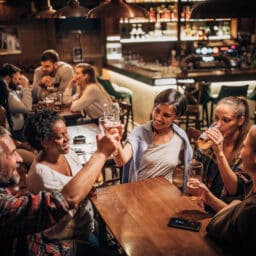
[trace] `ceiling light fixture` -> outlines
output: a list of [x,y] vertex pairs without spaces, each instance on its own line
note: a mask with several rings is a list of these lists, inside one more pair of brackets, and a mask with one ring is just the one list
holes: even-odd
[[197,19],[218,18],[247,18],[256,17],[256,14],[254,6],[255,6],[255,0],[242,0],[244,1],[238,0],[207,0],[199,3],[192,9],[191,18]]
[[55,18],[61,18],[78,17],[87,17],[87,15],[89,11],[90,10],[86,8],[81,6],[79,1],[77,0],[70,0],[66,6],[62,8],[57,11],[56,12],[53,16]]
[[149,16],[148,11],[143,8],[133,4],[129,4],[124,0],[109,0],[111,1],[106,1],[102,3],[98,6],[89,11],[88,16],[88,18],[132,18],[139,17],[148,18]]
[[56,11],[56,10],[53,9],[51,5],[50,0],[43,0],[45,1],[40,1],[40,9],[39,11],[35,13],[35,18],[39,19],[43,19],[52,18]]

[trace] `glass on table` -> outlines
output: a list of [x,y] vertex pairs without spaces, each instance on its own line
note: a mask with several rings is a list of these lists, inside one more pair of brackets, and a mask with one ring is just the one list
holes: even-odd
[[188,166],[188,177],[186,189],[186,193],[190,196],[191,200],[197,201],[199,205],[201,205],[201,201],[200,194],[201,194],[200,183],[202,182],[203,174],[203,164],[199,161],[195,159],[192,159]]

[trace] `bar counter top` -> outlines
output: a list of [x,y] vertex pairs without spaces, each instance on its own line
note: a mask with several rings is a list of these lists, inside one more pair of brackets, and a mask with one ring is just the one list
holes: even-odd
[[162,67],[161,64],[150,64],[146,63],[138,64],[127,64],[121,61],[108,61],[105,68],[112,70],[129,77],[148,84],[153,86],[158,85],[165,85],[169,84],[176,83],[176,79],[188,79],[193,78],[197,81],[215,82],[232,81],[251,80],[255,80],[256,76],[256,69],[249,69],[213,70],[202,71],[182,73],[179,67]]

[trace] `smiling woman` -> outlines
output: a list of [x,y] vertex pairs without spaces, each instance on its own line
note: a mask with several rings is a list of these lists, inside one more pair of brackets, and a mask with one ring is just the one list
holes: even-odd
[[187,165],[188,161],[192,159],[192,150],[185,131],[179,127],[174,122],[174,120],[179,118],[184,112],[186,108],[186,97],[174,89],[167,89],[158,94],[155,98],[152,113],[152,119],[145,124],[137,127],[130,133],[124,147],[120,146],[115,158],[116,163],[120,166],[124,165],[123,176],[123,182],[129,182],[159,176],[165,176],[167,179],[172,180],[173,171],[179,163],[184,162],[185,173],[186,175]]
[[[52,191],[56,190],[61,191],[64,186],[83,168],[78,157],[70,148],[69,138],[66,125],[57,112],[50,110],[43,110],[28,118],[24,132],[27,140],[31,146],[40,151],[39,155],[32,164],[27,177],[27,184],[28,188],[31,192],[36,194],[40,191],[44,190],[48,191]],[[69,239],[76,238],[84,240],[87,240],[94,230],[94,219],[92,207],[90,202],[87,198],[82,203],[78,210],[74,212],[74,216],[72,220],[69,218],[60,222],[43,234],[49,239]],[[65,227],[70,227],[67,229],[63,228]],[[82,216],[82,220],[79,218]]]

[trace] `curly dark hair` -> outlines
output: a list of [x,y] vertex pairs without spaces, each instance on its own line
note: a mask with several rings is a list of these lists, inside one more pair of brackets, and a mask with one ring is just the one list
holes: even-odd
[[44,141],[52,139],[56,136],[52,128],[55,122],[63,119],[59,116],[57,112],[52,110],[47,109],[36,113],[28,118],[25,124],[24,129],[24,136],[27,141],[30,145],[32,147],[37,150],[41,150],[43,149],[42,145],[42,141]]

